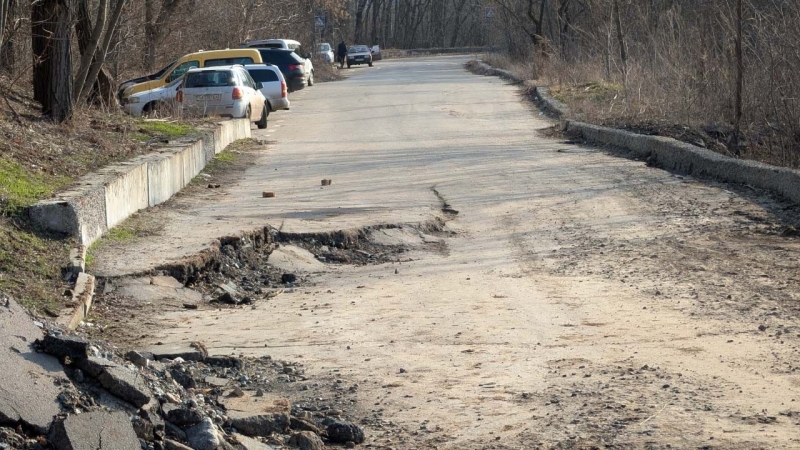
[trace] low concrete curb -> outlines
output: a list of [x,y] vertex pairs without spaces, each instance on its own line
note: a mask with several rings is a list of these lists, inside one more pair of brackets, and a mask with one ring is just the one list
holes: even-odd
[[702,178],[709,178],[721,181],[743,184],[766,190],[795,202],[800,202],[800,171],[769,165],[755,161],[735,159],[715,152],[670,138],[657,136],[650,136],[573,121],[566,121],[565,132],[570,135],[579,137],[590,143],[608,145],[629,151],[636,157],[647,160],[665,169]]
[[29,215],[34,225],[44,230],[65,233],[75,237],[80,245],[87,247],[109,230],[137,211],[163,203],[185,186],[219,153],[236,140],[251,137],[249,121],[242,119],[222,122],[202,130],[202,137],[172,142],[165,146],[158,148],[156,152],[141,156],[129,161],[110,166],[82,178],[75,187],[53,199],[40,202],[29,208]]
[[76,329],[81,322],[84,321],[90,310],[92,303],[95,287],[95,277],[84,272],[78,275],[73,291],[72,302],[75,306],[71,314],[64,316],[64,320],[60,320],[62,324],[71,330]]
[[544,86],[537,86],[533,88],[532,96],[533,95],[534,102],[543,112],[549,116],[560,120],[564,120],[570,116],[570,110],[565,104],[557,100],[550,95],[549,88]]

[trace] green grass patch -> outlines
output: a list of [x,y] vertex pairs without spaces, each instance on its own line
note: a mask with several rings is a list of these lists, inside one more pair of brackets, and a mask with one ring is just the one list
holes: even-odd
[[131,138],[137,140],[146,141],[152,137],[158,136],[168,139],[173,139],[182,137],[197,132],[197,129],[190,125],[185,123],[158,121],[142,121],[139,125],[139,130],[131,134]]
[[69,178],[53,176],[32,172],[27,170],[15,162],[4,158],[0,158],[0,213],[7,215],[14,214],[37,201],[48,197],[56,190],[69,182]]
[[226,151],[222,152],[217,155],[216,156],[215,160],[221,163],[230,163],[234,162],[237,158],[237,154],[232,152]]
[[111,241],[122,242],[131,240],[137,237],[136,233],[132,230],[121,227],[111,229],[106,235],[105,238]]

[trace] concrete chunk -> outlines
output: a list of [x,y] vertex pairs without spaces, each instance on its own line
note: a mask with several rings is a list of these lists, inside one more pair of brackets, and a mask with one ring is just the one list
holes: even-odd
[[249,436],[269,436],[273,433],[287,433],[290,425],[290,415],[285,413],[265,414],[254,414],[235,411],[230,411],[229,416],[232,426],[242,433]]
[[220,437],[213,422],[210,418],[206,418],[196,425],[186,430],[187,440],[189,446],[195,450],[216,450],[221,443]]
[[256,440],[240,434],[233,434],[234,440],[239,444],[246,450],[271,450],[273,447],[267,445]]
[[88,353],[89,343],[84,339],[76,337],[64,335],[56,336],[49,334],[39,341],[40,347],[43,352],[58,358],[63,358],[67,357],[74,361],[88,358]]
[[116,364],[111,361],[97,357],[89,357],[89,358],[77,361],[75,365],[86,374],[94,378],[98,378],[103,371],[107,368]]
[[101,411],[96,411],[77,415],[72,415],[54,425],[50,439],[56,450],[140,450],[141,446],[127,414],[120,411],[111,412]]
[[104,371],[97,377],[103,387],[113,394],[129,402],[139,408],[149,403],[152,395],[143,378],[140,374],[132,371],[125,367],[114,364],[106,367]]
[[162,345],[158,346],[153,346],[145,351],[153,354],[156,360],[165,359],[175,359],[179,357],[187,361],[203,361],[207,355],[205,352],[193,347],[186,345]]
[[20,422],[40,433],[47,433],[54,416],[61,413],[58,397],[60,390],[55,383],[57,379],[67,379],[62,367],[55,357],[34,351],[31,344],[42,336],[41,330],[34,324],[26,312],[13,300],[0,293],[0,341],[4,345],[0,345],[0,424],[15,425]]

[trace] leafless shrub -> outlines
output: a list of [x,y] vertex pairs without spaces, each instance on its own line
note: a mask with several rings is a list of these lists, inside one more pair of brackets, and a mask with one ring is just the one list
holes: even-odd
[[[794,167],[800,166],[800,66],[800,2],[793,0],[742,0],[742,75],[741,120],[737,121],[737,31],[740,23],[737,13],[737,0],[702,2],[687,0],[652,0],[637,2],[610,0],[551,0],[546,2],[539,19],[544,35],[538,42],[530,40],[536,49],[532,52],[520,52],[519,40],[506,40],[505,50],[510,60],[494,59],[501,64],[538,75],[539,82],[551,85],[555,94],[570,103],[572,111],[580,118],[597,122],[631,126],[647,126],[650,130],[684,128],[701,137],[696,143],[705,145],[714,140],[714,149],[733,155],[742,150],[742,156]],[[542,0],[507,0],[513,13],[503,17],[507,27],[529,29],[537,24],[526,15],[526,4],[542,7]],[[737,122],[741,127],[741,142],[735,134]],[[615,4],[619,6],[619,22],[615,20]]]

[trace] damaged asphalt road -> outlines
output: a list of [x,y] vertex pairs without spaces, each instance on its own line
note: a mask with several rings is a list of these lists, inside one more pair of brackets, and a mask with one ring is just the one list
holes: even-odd
[[[247,149],[250,164],[219,179],[220,189],[191,188],[164,206],[141,214],[136,220],[158,224],[149,236],[103,246],[96,255],[95,273],[119,287],[157,267],[186,283],[192,294],[177,291],[135,302],[111,292],[98,298],[90,333],[132,348],[202,341],[210,353],[301,362],[311,383],[303,383],[315,398],[327,398],[358,385],[348,400],[348,413],[365,431],[365,447],[387,449],[450,448],[464,449],[573,448],[790,448],[799,446],[800,407],[795,399],[800,334],[798,209],[751,189],[697,181],[537,132],[549,126],[511,86],[498,79],[471,75],[462,68],[465,57],[390,60],[342,81],[299,92],[288,119],[255,136],[273,143]],[[257,231],[261,236],[251,259],[247,240],[227,250],[213,239]],[[248,293],[252,302],[230,305],[217,302],[222,284]],[[338,233],[363,235],[363,242],[318,240]],[[390,224],[392,232],[366,233],[366,228]],[[187,309],[185,295],[197,296],[197,309]],[[280,236],[306,236],[292,242],[274,238]],[[429,223],[442,224],[435,232],[423,228]],[[355,251],[384,256],[372,260]],[[264,191],[276,192],[275,198],[261,198]]]

